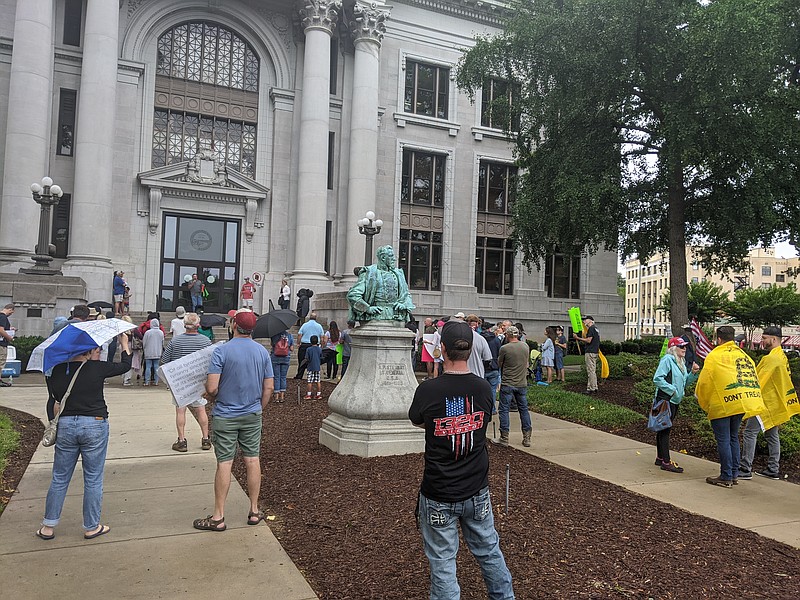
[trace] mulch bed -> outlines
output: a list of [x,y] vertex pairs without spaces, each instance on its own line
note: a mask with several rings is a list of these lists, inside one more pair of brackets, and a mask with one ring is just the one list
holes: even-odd
[[[800,577],[794,568],[800,551],[749,532],[654,501],[513,449],[490,446],[490,483],[502,549],[513,574],[516,598],[787,598],[800,596]],[[336,454],[318,444],[319,427],[328,410],[326,401],[304,401],[298,406],[294,389],[290,389],[285,404],[271,404],[266,411],[262,453],[263,476],[261,507],[276,519],[267,523],[321,598],[326,600],[375,599],[420,599],[427,598],[429,570],[414,520],[414,510],[423,467],[422,454],[364,459]],[[478,565],[463,544],[457,564],[463,599],[487,598]],[[510,465],[510,513],[505,513],[505,465]],[[233,469],[241,485],[246,488],[243,465],[238,459]],[[326,399],[334,387],[323,381]]]
[[15,428],[20,434],[19,445],[17,449],[9,455],[6,467],[0,476],[0,513],[4,509],[16,491],[17,486],[23,475],[38,445],[41,441],[45,429],[40,419],[29,414],[0,406],[0,412],[8,416],[11,420]]
[[[678,417],[670,433],[671,459],[680,463],[680,451],[685,450],[687,454],[700,457],[715,462],[719,460],[716,445],[697,434],[690,419],[682,416],[679,409]],[[605,401],[625,407],[645,415],[646,411],[632,394],[633,378],[626,378],[617,380],[610,379],[600,382],[597,397]],[[595,427],[602,430],[635,440],[655,445],[655,434],[646,430],[646,423],[642,421],[621,427]],[[781,457],[781,472],[788,477],[787,481],[800,485],[800,453],[793,456]],[[766,469],[768,456],[757,451],[753,466],[754,472]],[[585,393],[585,384],[567,384],[563,389],[578,393]]]

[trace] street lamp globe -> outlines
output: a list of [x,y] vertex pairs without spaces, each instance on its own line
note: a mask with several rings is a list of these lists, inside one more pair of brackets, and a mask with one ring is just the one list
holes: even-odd
[[375,219],[375,213],[372,211],[368,211],[365,216],[367,220],[371,221]]
[[43,190],[42,186],[41,185],[37,183],[33,183],[30,187],[32,193],[36,194],[40,194]]
[[383,224],[383,221],[379,219],[378,219],[374,221],[374,223],[375,227],[379,229],[382,228]]
[[53,181],[49,176],[45,176],[42,180],[42,186],[44,187],[48,187],[53,185]]
[[52,185],[50,189],[52,194],[60,198],[61,197],[63,196],[63,192],[59,185]]

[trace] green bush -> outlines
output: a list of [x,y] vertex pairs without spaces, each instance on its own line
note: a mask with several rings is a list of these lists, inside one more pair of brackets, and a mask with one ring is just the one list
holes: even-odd
[[582,394],[565,391],[554,387],[530,386],[527,395],[529,404],[536,412],[590,426],[620,427],[646,419],[643,415],[624,407]]
[[620,343],[607,340],[601,340],[600,345],[600,351],[606,356],[615,355],[619,354],[621,347]]
[[622,352],[615,356],[606,357],[609,363],[610,379],[620,379],[627,376],[631,376],[638,380],[652,378],[659,361],[657,356],[638,355]]
[[14,338],[13,346],[16,348],[16,352],[17,360],[21,360],[21,366],[23,373],[27,367],[27,363],[34,348],[44,341],[44,338],[37,336],[20,336]]
[[[716,442],[709,420],[706,414],[700,407],[696,399],[691,395],[686,395],[680,405],[678,419],[688,419],[695,433],[705,442],[711,444],[715,444]],[[688,387],[687,385],[687,394],[689,394]],[[693,387],[691,393],[693,394]]]
[[640,346],[640,350],[642,354],[651,354],[660,355],[665,337],[661,336],[644,336],[638,342]]
[[656,386],[652,379],[652,378],[635,381],[633,388],[633,394],[638,403],[645,409],[649,408],[651,405],[656,392]]
[[[779,432],[781,451],[781,457],[788,457],[800,451],[800,417],[796,416],[780,426],[780,434]],[[768,449],[763,433],[759,433],[757,443],[757,449],[759,453],[768,454]]]
[[640,344],[635,341],[631,340],[627,340],[621,343],[621,352],[633,354],[640,354],[641,350]]

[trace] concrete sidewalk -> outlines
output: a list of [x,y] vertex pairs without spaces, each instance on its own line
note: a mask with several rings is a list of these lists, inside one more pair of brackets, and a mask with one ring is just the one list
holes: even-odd
[[567,468],[617,485],[634,492],[741,528],[747,529],[800,549],[800,486],[784,481],[776,481],[756,476],[732,488],[723,488],[706,484],[705,477],[719,475],[719,464],[696,457],[680,454],[674,449],[672,458],[686,470],[683,474],[677,474],[664,471],[654,465],[656,454],[654,446],[539,414],[532,414],[533,432],[531,449],[521,446],[521,432],[518,413],[511,412],[510,440],[513,447]]
[[[116,382],[105,387],[111,432],[106,465],[102,523],[110,525],[112,532],[92,541],[82,540],[82,475],[80,463],[74,474],[55,539],[47,542],[34,536],[43,516],[45,497],[50,483],[53,449],[39,446],[14,496],[0,519],[0,578],[4,597],[36,600],[53,594],[66,598],[92,598],[115,597],[153,599],[189,594],[210,598],[238,597],[283,600],[304,600],[318,598],[264,522],[254,527],[245,525],[250,503],[239,485],[233,481],[226,507],[226,533],[194,531],[192,521],[213,512],[214,453],[200,451],[200,429],[191,416],[187,416],[188,453],[180,454],[170,450],[176,436],[174,425],[175,412],[166,388],[123,388]],[[0,405],[43,417],[46,395],[42,385],[15,385],[0,392]],[[265,475],[263,485],[269,486],[269,474]]]

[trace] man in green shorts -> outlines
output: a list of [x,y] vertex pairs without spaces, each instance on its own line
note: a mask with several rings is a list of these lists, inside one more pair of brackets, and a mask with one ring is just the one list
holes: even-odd
[[265,517],[258,507],[258,500],[261,482],[261,470],[259,457],[262,426],[262,413],[272,396],[274,385],[272,364],[269,354],[262,345],[252,340],[250,336],[256,324],[256,317],[251,311],[241,311],[234,316],[234,336],[229,342],[217,346],[212,355],[206,385],[206,398],[215,400],[212,416],[212,436],[217,462],[214,484],[215,502],[213,514],[194,521],[193,526],[197,529],[221,532],[225,530],[224,508],[231,481],[231,468],[237,445],[241,448],[246,470],[248,493],[251,505],[247,520],[247,525],[257,525]]

